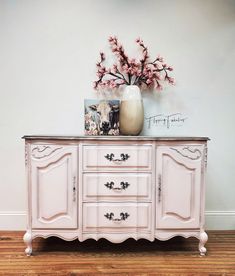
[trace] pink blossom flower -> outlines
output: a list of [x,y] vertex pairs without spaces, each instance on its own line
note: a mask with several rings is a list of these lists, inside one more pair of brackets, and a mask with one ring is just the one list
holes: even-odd
[[155,74],[157,80],[162,80],[162,76],[158,73]]
[[168,77],[168,80],[170,84],[174,85],[175,83],[175,79],[171,77]]
[[113,65],[113,70],[114,74],[116,74],[118,70],[118,68],[116,64]]
[[158,61],[160,62],[164,62],[164,60],[162,56],[158,55],[157,58]]
[[158,83],[157,82],[156,88],[159,92],[160,91],[163,89],[162,85],[161,85]]
[[120,80],[119,83],[119,85],[125,84],[125,80]]
[[98,78],[100,78],[104,75],[102,73],[98,71],[97,74],[96,74]]

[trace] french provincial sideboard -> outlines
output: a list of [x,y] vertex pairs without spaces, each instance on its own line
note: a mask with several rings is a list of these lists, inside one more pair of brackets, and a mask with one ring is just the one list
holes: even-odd
[[153,242],[154,238],[161,240],[167,240],[175,236],[194,237],[199,238],[199,253],[204,256],[206,252],[205,244],[208,238],[204,228],[205,178],[205,172],[207,160],[207,137],[159,137],[137,136],[25,136],[25,154],[26,172],[28,187],[28,219],[27,230],[24,236],[24,241],[27,247],[25,251],[27,255],[32,255],[32,240],[37,237],[47,238],[53,235],[68,241],[76,239],[83,241],[90,238],[97,240],[103,238],[115,243],[119,243],[129,238],[139,239],[143,238]]

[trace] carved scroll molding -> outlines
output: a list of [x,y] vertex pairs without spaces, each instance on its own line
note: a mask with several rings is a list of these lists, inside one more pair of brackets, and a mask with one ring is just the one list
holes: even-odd
[[202,152],[197,148],[196,148],[189,146],[185,146],[187,147],[179,148],[175,148],[171,147],[170,149],[175,151],[182,156],[189,159],[193,160],[197,160],[201,158],[202,156]]
[[44,145],[40,145],[35,147],[32,149],[32,157],[36,159],[41,159],[47,157],[51,155],[58,150],[62,149],[62,147],[58,147],[56,148],[49,146]]
[[200,239],[200,233],[196,231],[197,232],[191,231],[187,231],[175,230],[177,231],[171,230],[169,232],[163,231],[156,231],[155,234],[155,238],[162,241],[165,241],[177,236],[180,236],[185,238],[194,237],[198,239]]
[[28,146],[29,145],[25,144],[25,164],[26,168],[28,164]]
[[186,217],[185,215],[185,217],[175,212],[165,212],[166,215],[173,216],[183,221],[187,221],[191,219],[191,216],[190,215]]
[[52,233],[50,233],[44,232],[43,229],[40,233],[40,231],[33,232],[32,235],[33,239],[38,238],[36,237],[41,237],[45,239],[51,237],[57,237],[67,241],[71,241],[76,239],[80,236],[77,235],[79,234],[75,232],[74,233],[72,232],[68,232],[54,233],[56,232]]
[[206,144],[205,148],[205,152],[204,157],[205,166],[207,169],[207,160],[208,152],[208,148]]

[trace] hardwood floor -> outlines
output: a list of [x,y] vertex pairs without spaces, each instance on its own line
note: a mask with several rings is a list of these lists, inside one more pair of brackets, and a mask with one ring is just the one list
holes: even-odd
[[33,243],[33,256],[29,257],[25,256],[24,252],[25,246],[22,240],[23,232],[6,232],[0,231],[0,275],[14,275],[18,276],[27,275],[68,275],[73,276],[77,275],[92,276],[98,275],[113,276],[123,275],[127,276],[168,275],[190,275],[230,276],[235,275],[235,231],[208,231],[209,236],[209,240],[206,246],[208,250],[208,254],[204,257],[200,257],[198,251],[198,240],[194,238],[186,239],[179,237],[163,242],[159,241],[151,242],[144,240],[135,241],[130,239],[121,244],[112,244],[104,239],[97,242],[93,240],[88,240],[82,243],[77,241],[67,242],[54,237],[45,240],[40,238],[35,239]]

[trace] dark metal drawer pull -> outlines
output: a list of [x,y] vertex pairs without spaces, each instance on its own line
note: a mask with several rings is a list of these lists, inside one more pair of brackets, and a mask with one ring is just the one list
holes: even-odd
[[112,218],[114,217],[114,213],[110,212],[112,213],[107,213],[103,215],[107,218],[107,219],[115,222],[124,221],[130,216],[127,212],[123,213],[122,211],[120,214],[120,218]]
[[160,203],[161,202],[161,198],[162,186],[162,181],[161,176],[159,173],[158,180],[158,202]]
[[115,162],[119,162],[128,160],[130,157],[130,155],[122,153],[120,155],[120,159],[116,158],[115,160],[115,156],[112,152],[111,154],[106,154],[104,157],[110,161],[111,163],[111,161]]
[[104,184],[108,189],[113,190],[118,190],[118,191],[127,189],[130,184],[127,182],[120,182],[120,186],[122,187],[114,187],[114,183],[115,184],[112,180],[111,182],[108,182]]

